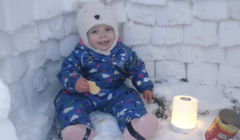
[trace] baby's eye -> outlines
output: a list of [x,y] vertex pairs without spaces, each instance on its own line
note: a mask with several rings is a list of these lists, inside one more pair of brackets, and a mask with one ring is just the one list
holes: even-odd
[[106,31],[111,31],[113,29],[111,28],[106,28]]
[[97,30],[93,30],[93,31],[90,32],[94,34],[97,33]]

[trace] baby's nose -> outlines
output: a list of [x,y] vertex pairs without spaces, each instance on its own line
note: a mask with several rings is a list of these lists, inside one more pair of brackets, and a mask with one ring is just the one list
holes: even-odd
[[101,37],[106,37],[106,33],[104,32],[102,32],[101,35]]

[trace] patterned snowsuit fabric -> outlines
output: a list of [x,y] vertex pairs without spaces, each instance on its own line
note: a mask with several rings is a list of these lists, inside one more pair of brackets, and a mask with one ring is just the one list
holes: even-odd
[[[146,114],[146,110],[138,92],[131,88],[129,88],[123,83],[127,78],[131,78],[133,84],[139,92],[143,92],[145,90],[152,90],[153,86],[152,82],[148,78],[144,63],[136,54],[133,50],[119,41],[111,51],[111,55],[107,56],[99,54],[81,44],[77,44],[74,51],[63,61],[61,70],[57,76],[64,89],[59,92],[54,101],[54,103],[57,113],[57,117],[62,129],[69,125],[77,123],[88,125],[90,125],[88,114],[92,111],[97,109],[112,114],[117,119],[120,130],[123,131],[127,122],[135,118],[138,118]],[[74,88],[75,82],[79,77],[83,77],[88,80],[95,81],[97,86],[99,86],[101,90],[97,95],[93,95],[88,92],[82,93],[78,93]]]

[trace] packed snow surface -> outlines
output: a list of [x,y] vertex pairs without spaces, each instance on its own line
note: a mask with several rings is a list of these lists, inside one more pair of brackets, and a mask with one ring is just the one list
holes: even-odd
[[[154,96],[160,97],[164,97],[166,100],[166,105],[168,108],[165,114],[169,116],[165,119],[160,118],[158,119],[159,123],[158,129],[154,135],[147,140],[205,140],[205,133],[208,128],[216,117],[221,109],[225,109],[227,108],[232,109],[239,104],[231,101],[236,100],[234,101],[238,102],[238,100],[234,98],[234,94],[228,94],[230,89],[225,88],[227,87],[215,86],[209,86],[191,83],[181,82],[176,83],[163,83],[155,84],[154,91],[153,90]],[[172,98],[177,95],[186,95],[194,97],[198,99],[198,114],[197,127],[191,132],[187,134],[184,134],[173,131],[170,126],[171,124],[171,110]],[[118,129],[117,122],[114,117],[109,114],[99,111],[95,111],[90,114],[90,118],[92,127],[96,131],[97,135],[93,140],[122,140],[122,132]],[[60,136],[59,138],[60,131],[58,126],[56,122],[53,128],[50,132],[49,136],[51,140],[61,140]],[[153,103],[147,104],[145,100],[146,108],[149,113],[153,113],[158,108],[157,104]],[[232,140],[240,140],[240,134],[238,132]]]

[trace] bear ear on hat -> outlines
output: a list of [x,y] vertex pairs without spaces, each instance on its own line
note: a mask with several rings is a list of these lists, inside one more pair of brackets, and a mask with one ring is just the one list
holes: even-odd
[[110,5],[111,0],[98,0],[101,2],[105,4],[106,5]]
[[73,6],[73,10],[76,12],[77,12],[86,4],[84,2],[76,1],[78,2],[74,2]]

